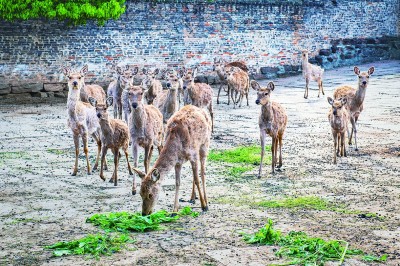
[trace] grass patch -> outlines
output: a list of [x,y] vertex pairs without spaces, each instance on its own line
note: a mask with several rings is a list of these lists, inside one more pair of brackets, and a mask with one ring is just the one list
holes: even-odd
[[226,174],[228,175],[228,179],[236,179],[241,177],[244,173],[249,171],[253,169],[253,167],[248,165],[239,165],[237,166],[233,166],[227,169]]
[[343,263],[344,259],[350,257],[358,255],[362,256],[363,260],[368,261],[384,262],[387,258],[387,254],[380,257],[366,254],[362,251],[357,249],[349,249],[349,243],[343,240],[331,240],[327,241],[320,238],[309,237],[306,233],[302,232],[291,231],[286,235],[282,234],[279,230],[274,229],[272,220],[268,218],[268,223],[256,233],[252,234],[248,234],[242,233],[243,238],[246,243],[252,244],[256,243],[266,245],[275,245],[281,248],[275,252],[275,256],[287,258],[291,261],[283,265],[319,265],[323,266],[327,261],[339,261],[339,265]]
[[197,212],[193,212],[190,207],[185,207],[175,216],[171,216],[167,211],[163,210],[159,211],[147,216],[143,216],[139,213],[119,212],[106,213],[100,214],[96,214],[88,218],[85,222],[91,223],[101,228],[106,231],[110,232],[114,231],[123,232],[127,232],[131,231],[138,232],[157,230],[161,229],[161,223],[167,223],[172,222],[178,220],[182,216],[189,216],[196,217],[200,214]]
[[59,155],[67,154],[71,151],[73,150],[69,149],[56,149],[51,148],[47,149],[47,152],[52,154]]
[[59,242],[55,244],[44,247],[47,249],[53,249],[53,256],[58,257],[68,255],[88,255],[93,258],[99,259],[100,255],[107,255],[109,256],[117,252],[126,247],[126,244],[136,242],[126,234],[111,235],[109,234],[97,234],[95,235],[89,235],[83,238],[76,240]]
[[[236,163],[242,163],[256,165],[260,165],[261,153],[261,147],[258,145],[253,145],[249,146],[242,146],[231,149],[223,150],[211,150],[208,156],[208,160],[213,161],[219,162]],[[265,153],[264,160],[271,162],[271,155]],[[266,146],[266,151],[270,151],[271,146]]]

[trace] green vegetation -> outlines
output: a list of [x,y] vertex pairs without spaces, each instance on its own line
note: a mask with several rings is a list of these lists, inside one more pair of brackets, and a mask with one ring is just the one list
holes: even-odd
[[56,149],[50,148],[46,150],[48,151],[46,152],[57,155],[61,155],[66,154],[70,152],[68,149]]
[[363,255],[363,259],[367,261],[385,262],[387,258],[387,254],[380,257],[370,255],[366,255],[363,251],[356,249],[348,249],[349,245],[346,241],[340,240],[332,240],[328,241],[318,238],[309,237],[306,233],[292,231],[285,235],[273,228],[273,221],[268,218],[268,223],[256,233],[252,234],[248,234],[242,233],[244,241],[250,244],[257,243],[265,245],[273,245],[280,246],[280,249],[274,255],[292,260],[284,265],[323,265],[328,261],[339,261],[339,264],[342,264],[345,258],[356,255]]
[[[242,163],[255,165],[259,165],[261,157],[261,147],[258,145],[252,145],[250,146],[243,146],[237,147],[233,149],[223,150],[211,150],[208,157],[208,160],[213,161],[219,162],[236,163]],[[271,158],[270,154],[266,153],[264,158],[265,158],[270,162]],[[266,151],[270,151],[270,146],[266,146]]]
[[47,249],[53,249],[53,255],[57,257],[67,255],[88,255],[91,257],[98,259],[102,255],[111,255],[117,252],[126,247],[126,244],[135,242],[135,240],[131,239],[128,235],[124,234],[111,235],[109,234],[97,234],[95,235],[89,235],[83,238],[76,240],[59,242],[55,244],[44,247]]
[[241,165],[237,166],[233,166],[228,168],[226,172],[226,173],[230,179],[234,179],[239,178],[243,175],[242,174],[253,169],[253,167],[252,166],[244,165]]
[[29,1],[21,0],[15,0],[11,1],[0,1],[0,18],[9,21],[36,19],[40,18],[64,20],[75,25],[86,24],[88,20],[95,20],[100,25],[104,25],[105,22],[110,19],[118,19],[125,11],[125,0],[44,0],[33,0]]
[[119,212],[96,214],[87,219],[86,222],[91,223],[99,227],[108,232],[112,231],[127,232],[132,231],[137,232],[141,232],[155,230],[159,230],[161,227],[160,223],[167,223],[172,222],[178,220],[181,216],[185,216],[189,215],[196,218],[199,214],[198,212],[193,212],[190,207],[185,207],[175,216],[171,216],[167,211],[163,210],[159,211],[147,216],[143,216],[139,213]]

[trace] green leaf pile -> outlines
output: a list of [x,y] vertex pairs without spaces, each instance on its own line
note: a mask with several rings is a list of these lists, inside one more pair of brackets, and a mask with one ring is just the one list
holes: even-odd
[[257,243],[267,245],[273,245],[280,246],[280,248],[275,254],[280,257],[288,258],[292,261],[284,265],[319,265],[323,266],[327,261],[340,261],[340,265],[344,260],[345,258],[354,255],[364,255],[363,259],[367,261],[373,261],[382,262],[387,260],[387,254],[379,257],[364,254],[363,251],[355,249],[348,249],[348,242],[341,240],[332,240],[328,241],[318,238],[309,237],[306,233],[291,231],[287,235],[283,235],[280,231],[273,228],[273,221],[268,218],[268,223],[256,233],[252,234],[242,234],[245,241],[250,244]]

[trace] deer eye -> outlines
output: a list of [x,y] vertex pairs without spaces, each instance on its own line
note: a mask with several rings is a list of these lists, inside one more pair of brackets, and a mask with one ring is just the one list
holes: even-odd
[[369,75],[366,77],[369,78]]
[[141,92],[140,95],[143,95],[143,92]]
[[132,93],[130,92],[127,94],[130,96],[132,96]]
[[80,80],[81,78],[82,77],[77,78]]
[[175,82],[179,81],[177,80],[179,79],[174,79]]
[[150,193],[148,197],[150,198],[148,199],[150,199],[154,198],[153,197],[152,193],[151,195]]
[[266,95],[268,95],[268,92],[265,92],[267,93],[263,93]]

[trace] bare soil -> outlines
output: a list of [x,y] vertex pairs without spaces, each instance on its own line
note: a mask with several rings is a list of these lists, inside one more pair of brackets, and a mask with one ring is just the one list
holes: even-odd
[[[131,181],[124,160],[119,164],[120,181],[117,187],[100,179],[97,172],[87,176],[84,156],[80,157],[78,176],[70,176],[74,160],[72,135],[66,124],[66,99],[14,101],[1,101],[0,110],[0,265],[267,265],[280,262],[273,254],[274,247],[248,245],[242,241],[239,231],[253,232],[262,227],[270,217],[283,232],[296,230],[327,239],[342,239],[349,242],[351,246],[376,255],[388,254],[388,261],[383,265],[400,265],[400,61],[387,61],[359,66],[364,72],[373,64],[376,71],[371,77],[359,123],[358,140],[359,152],[350,145],[347,158],[338,158],[338,165],[332,164],[333,142],[327,116],[329,108],[326,97],[331,95],[336,86],[345,83],[355,86],[357,78],[349,67],[326,71],[324,83],[326,95],[317,99],[317,84],[312,82],[308,100],[303,98],[304,82],[300,75],[275,80],[276,88],[271,98],[282,104],[288,112],[288,125],[284,138],[282,171],[272,175],[269,164],[264,167],[262,179],[256,179],[257,167],[235,180],[226,176],[227,164],[208,162],[207,181],[210,210],[196,218],[187,217],[169,225],[167,230],[145,233],[132,233],[138,242],[129,250],[96,260],[78,256],[55,258],[43,246],[62,241],[75,239],[102,230],[84,222],[86,218],[96,213],[114,211],[141,211],[141,195],[131,196]],[[222,104],[215,105],[215,131],[212,137],[211,149],[223,149],[259,142],[258,115],[261,107],[255,104],[255,91],[250,91],[250,105],[235,109],[227,104],[226,95],[221,96]],[[347,209],[378,214],[370,219],[364,215],[348,214],[327,211],[256,208],[252,205],[255,201],[307,195],[319,196],[345,205]],[[172,171],[163,186],[164,190],[156,209],[172,209],[174,193],[174,176]],[[185,200],[189,199],[191,190],[191,170],[188,162],[184,167],[180,197]],[[345,260],[345,265],[375,265],[352,259]],[[95,159],[96,144],[90,141],[91,162]],[[197,201],[192,207],[200,212],[200,205]],[[105,175],[110,178],[113,166]]]

